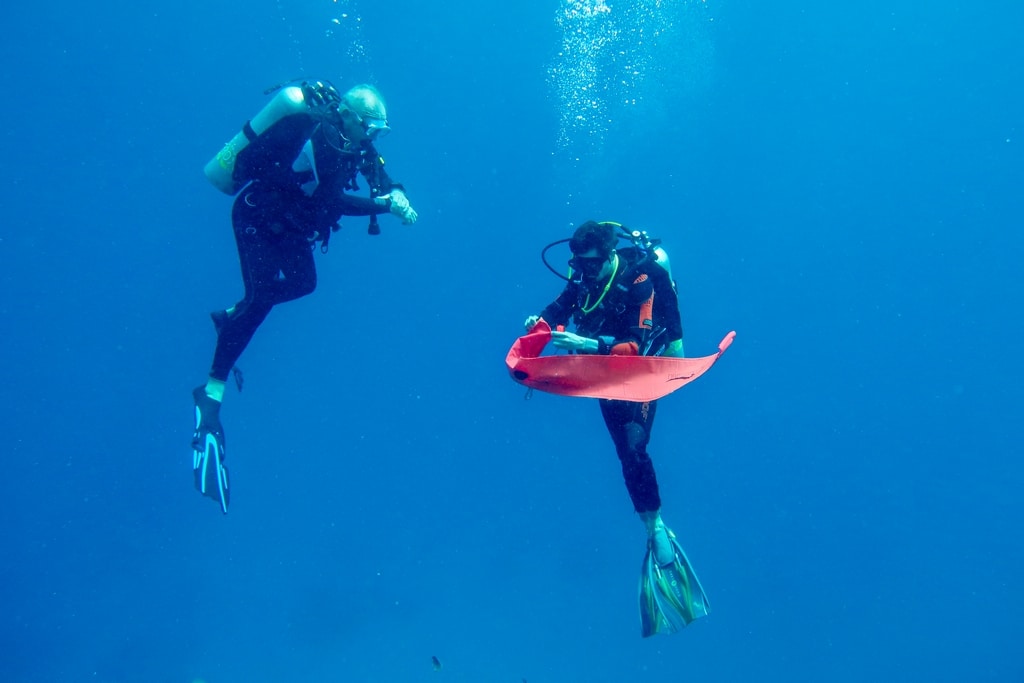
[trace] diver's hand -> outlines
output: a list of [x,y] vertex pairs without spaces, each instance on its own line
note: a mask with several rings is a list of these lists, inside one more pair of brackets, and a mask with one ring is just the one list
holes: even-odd
[[322,111],[335,110],[340,102],[341,98],[338,92],[332,85],[319,81],[306,82],[302,83],[301,88],[305,102],[309,107],[315,111]]
[[540,319],[540,315],[530,315],[524,322],[524,326],[527,332],[530,332]]
[[551,334],[552,344],[558,348],[572,351],[588,353],[596,353],[599,348],[599,340],[579,336],[577,334],[566,332],[553,331]]
[[389,194],[380,198],[388,200],[390,212],[402,219],[403,224],[410,225],[415,223],[419,215],[411,206],[408,199],[402,190],[398,188],[393,188]]

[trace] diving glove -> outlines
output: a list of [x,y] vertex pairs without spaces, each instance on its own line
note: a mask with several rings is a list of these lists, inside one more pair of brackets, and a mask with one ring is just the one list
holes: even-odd
[[389,209],[391,213],[401,218],[404,225],[410,225],[416,222],[418,214],[411,206],[408,199],[402,190],[398,188],[393,188],[389,194],[382,197],[389,200]]
[[600,346],[598,340],[584,337],[573,333],[561,331],[553,331],[551,335],[552,344],[556,347],[560,349],[586,353],[598,353]]
[[217,501],[225,515],[227,512],[229,501],[228,472],[223,463],[225,456],[225,442],[223,429],[219,420],[220,403],[207,395],[204,385],[193,390],[196,426],[192,441],[195,487],[204,495]]
[[338,106],[341,102],[341,96],[333,85],[320,81],[302,82],[301,88],[304,99],[306,103],[313,111],[322,112],[336,112]]

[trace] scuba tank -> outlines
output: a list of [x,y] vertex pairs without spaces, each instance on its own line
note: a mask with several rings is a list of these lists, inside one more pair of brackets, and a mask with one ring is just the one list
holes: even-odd
[[204,171],[207,177],[216,188],[229,195],[235,195],[251,178],[234,178],[235,165],[238,155],[253,141],[276,123],[288,116],[300,114],[317,114],[337,107],[340,97],[332,85],[317,81],[282,88],[231,140],[227,142],[217,155],[206,164]]

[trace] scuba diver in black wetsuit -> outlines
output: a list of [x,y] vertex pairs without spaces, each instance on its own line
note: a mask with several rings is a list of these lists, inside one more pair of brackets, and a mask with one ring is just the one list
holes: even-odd
[[[667,254],[643,233],[623,231],[634,240],[633,246],[616,250],[623,227],[615,223],[589,221],[580,225],[568,243],[573,254],[569,282],[556,300],[524,322],[528,332],[543,318],[552,328],[551,342],[555,347],[575,353],[683,357],[683,335],[676,289],[669,270]],[[673,632],[707,613],[707,600],[673,532],[663,522],[660,515],[661,500],[653,463],[647,451],[657,403],[599,399],[601,413],[617,452],[628,493],[647,530],[648,544],[641,578],[640,601],[642,633],[645,637],[660,632]],[[570,319],[575,323],[576,333],[563,331]]]
[[[214,499],[226,514],[230,492],[225,464],[224,433],[218,416],[228,374],[273,306],[308,295],[317,287],[313,251],[318,241],[326,254],[331,233],[339,228],[338,221],[344,214],[370,216],[370,234],[379,232],[376,215],[391,212],[410,225],[418,219],[400,184],[394,183],[385,171],[383,160],[374,147],[374,141],[389,131],[385,102],[372,85],[357,85],[342,95],[332,85],[317,80],[283,88],[205,167],[210,182],[229,195],[238,193],[231,215],[244,286],[244,298],[228,309],[211,313],[218,337],[208,381],[194,390],[196,425],[193,439],[195,484],[201,493]],[[356,180],[361,173],[369,185],[369,197],[348,194],[359,189]]]

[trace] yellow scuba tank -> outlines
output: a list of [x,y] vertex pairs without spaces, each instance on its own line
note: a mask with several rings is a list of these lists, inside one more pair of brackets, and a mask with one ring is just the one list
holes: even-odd
[[229,141],[225,145],[217,155],[207,163],[204,170],[207,177],[216,188],[229,195],[235,195],[250,179],[234,179],[234,170],[237,157],[250,143],[250,139],[246,134],[246,127],[258,136],[284,117],[310,111],[301,87],[295,86],[288,86],[279,91],[252,120]]

